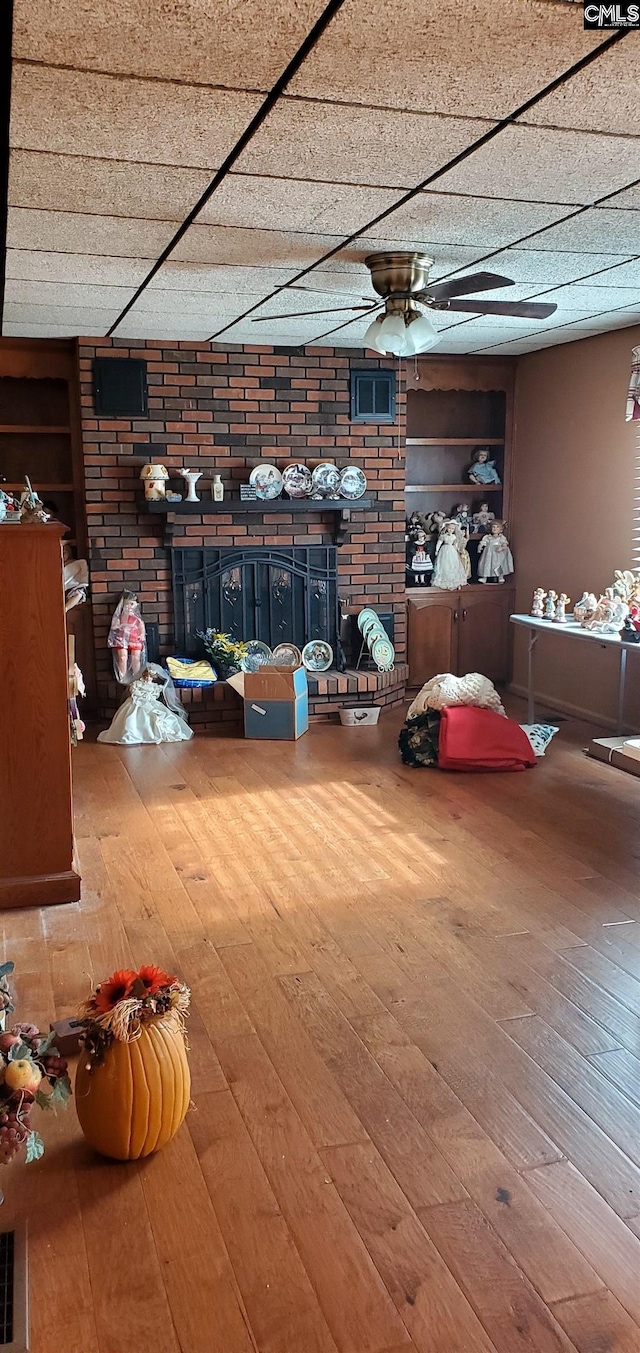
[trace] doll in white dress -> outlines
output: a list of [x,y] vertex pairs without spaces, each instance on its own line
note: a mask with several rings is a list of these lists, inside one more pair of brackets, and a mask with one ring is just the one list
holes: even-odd
[[490,526],[489,532],[481,539],[478,549],[478,577],[480,583],[494,582],[503,583],[506,577],[514,572],[514,566],[513,559],[505,532],[506,522],[499,520],[494,520]]
[[189,740],[193,735],[193,731],[188,725],[186,715],[179,702],[169,674],[155,664],[150,664],[139,677],[130,683],[126,699],[116,712],[109,728],[98,735],[98,740],[105,743],[128,744],[157,744]]
[[466,538],[458,523],[454,520],[448,519],[443,522],[436,545],[435,562],[432,578],[432,587],[448,590],[454,590],[468,583],[469,556],[466,547]]

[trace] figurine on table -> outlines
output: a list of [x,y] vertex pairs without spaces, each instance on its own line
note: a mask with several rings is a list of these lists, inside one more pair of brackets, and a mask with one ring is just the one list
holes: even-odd
[[543,619],[553,621],[555,618],[555,609],[558,595],[552,588],[547,594],[544,604]]
[[557,597],[554,619],[556,623],[566,623],[566,607],[570,602],[570,598],[563,592]]
[[25,475],[25,487],[21,493],[20,504],[21,519],[26,522],[37,523],[47,523],[50,519],[50,514],[45,508],[39,496],[33,489],[29,478]]
[[586,627],[586,623],[594,616],[598,603],[595,594],[585,591],[579,601],[574,608],[573,619],[583,627]]
[[466,504],[460,503],[454,507],[450,518],[457,522],[463,532],[467,536],[472,532],[474,525],[473,518]]
[[490,446],[477,446],[472,453],[472,462],[468,470],[468,477],[471,483],[483,485],[495,484],[500,485],[501,481],[494,462],[490,457],[491,451]]
[[466,539],[457,522],[451,518],[443,522],[436,547],[436,556],[431,586],[449,591],[467,584],[470,568],[469,556],[466,547]]
[[626,618],[621,633],[621,639],[627,643],[640,643],[640,605],[636,602],[629,603],[629,613]]
[[619,633],[622,629],[629,613],[629,604],[614,594],[614,587],[607,587],[598,601],[596,610],[592,617],[585,623],[585,628],[602,633]]
[[419,529],[414,537],[415,549],[410,566],[413,576],[413,585],[422,586],[427,584],[427,575],[433,571],[433,563],[426,550],[427,537],[424,530]]
[[146,663],[146,629],[141,615],[137,598],[133,592],[124,591],[113,615],[107,643],[112,652],[116,680],[122,684],[128,684],[138,678]]
[[544,612],[543,605],[546,594],[543,588],[535,588],[533,595],[532,608],[530,613],[533,618],[543,618]]
[[506,577],[514,572],[514,566],[513,559],[505,532],[506,522],[499,520],[494,520],[491,524],[489,532],[483,536],[478,547],[478,574],[479,582],[484,583],[491,582],[504,583]]
[[495,521],[495,514],[490,511],[488,501],[482,500],[472,515],[473,529],[477,534],[484,534],[488,532],[492,521]]

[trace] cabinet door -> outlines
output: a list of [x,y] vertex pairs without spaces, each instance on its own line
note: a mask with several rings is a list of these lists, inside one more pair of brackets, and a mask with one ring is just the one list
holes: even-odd
[[408,598],[408,640],[409,684],[413,686],[421,686],[434,675],[455,670],[456,631],[458,627],[458,593],[427,593],[423,596]]
[[509,616],[513,607],[513,591],[501,585],[486,584],[477,592],[461,593],[458,634],[457,674],[462,675],[472,671],[479,672],[495,683],[508,681],[510,674],[510,647]]

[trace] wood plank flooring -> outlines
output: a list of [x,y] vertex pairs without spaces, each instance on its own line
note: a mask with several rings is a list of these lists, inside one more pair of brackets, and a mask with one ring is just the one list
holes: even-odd
[[29,1214],[33,1353],[121,1353],[145,1343],[157,1353],[607,1353],[635,1353],[640,1344],[640,782],[583,757],[588,730],[566,722],[537,769],[524,775],[464,776],[403,768],[395,752],[399,716],[386,715],[375,730],[317,726],[296,745],[198,738],[186,746],[126,749],[85,742],[74,753],[77,835],[84,884],[80,905],[2,915],[4,953],[15,961],[19,1019],[71,1014],[91,985],[120,964],[156,962],[179,973],[193,990],[189,1031],[195,1107],[172,1145],[140,1166],[103,1163],[85,1147],[73,1110],[45,1124],[48,1150],[40,1163],[6,1171],[4,1218]]

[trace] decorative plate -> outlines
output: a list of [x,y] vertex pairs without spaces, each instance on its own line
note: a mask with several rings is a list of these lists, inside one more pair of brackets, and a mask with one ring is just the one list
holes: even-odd
[[282,478],[284,490],[292,500],[308,497],[312,489],[312,474],[308,467],[301,463],[292,463],[285,468]]
[[313,490],[318,492],[323,498],[338,498],[340,487],[340,472],[335,464],[328,462],[323,462],[313,469],[312,480]]
[[283,477],[277,467],[271,464],[260,464],[251,471],[249,482],[250,486],[255,489],[259,500],[273,500],[281,495],[283,483]]
[[363,608],[358,615],[357,620],[358,627],[362,633],[364,625],[368,619],[378,619],[377,613],[371,608]]
[[306,669],[311,672],[323,672],[331,668],[333,660],[333,650],[327,642],[320,640],[313,640],[306,644],[302,651],[302,660]]
[[385,636],[379,636],[373,643],[371,649],[371,655],[377,666],[381,669],[389,668],[393,665],[395,658],[395,650],[389,639]]
[[246,653],[240,660],[240,670],[245,673],[254,673],[258,671],[262,664],[259,654]]
[[258,665],[264,665],[272,662],[272,653],[270,648],[265,642],[258,640],[251,640],[247,642],[247,655],[251,658],[256,658],[258,661]]
[[367,482],[365,474],[360,467],[354,464],[349,464],[342,469],[340,476],[340,484],[339,486],[340,496],[350,500],[356,500],[363,496],[367,487]]
[[300,651],[293,643],[283,642],[273,649],[272,656],[272,662],[276,665],[294,668],[299,667],[302,663],[302,656]]

